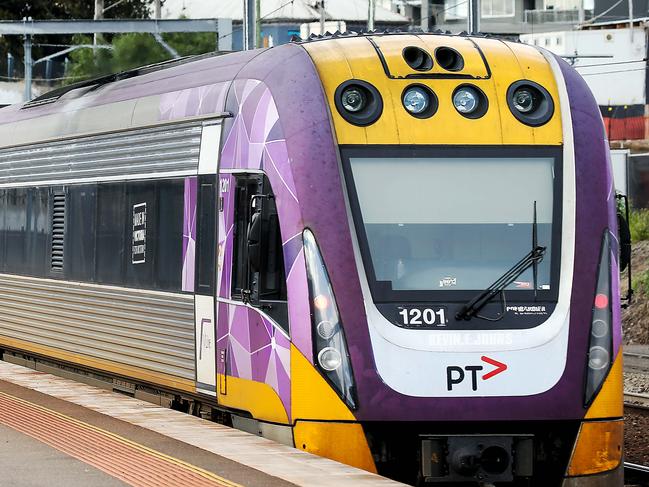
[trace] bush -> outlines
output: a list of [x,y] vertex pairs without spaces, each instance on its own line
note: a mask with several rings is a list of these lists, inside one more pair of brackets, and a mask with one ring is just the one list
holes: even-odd
[[649,209],[631,209],[629,216],[629,226],[631,234],[632,242],[636,242],[644,240],[649,240]]
[[649,271],[645,271],[634,277],[632,283],[632,287],[636,292],[640,292],[642,294],[649,294]]

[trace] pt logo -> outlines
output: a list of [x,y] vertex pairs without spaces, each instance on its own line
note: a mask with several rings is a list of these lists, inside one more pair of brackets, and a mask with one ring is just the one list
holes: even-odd
[[[471,365],[466,367],[456,366],[448,366],[446,371],[447,379],[447,390],[451,391],[453,386],[463,382],[469,373],[471,377],[471,386],[473,391],[476,391],[478,387],[478,372],[483,370],[483,365]],[[495,367],[496,368],[481,376],[481,380],[487,380],[507,370],[508,366],[505,364],[496,360],[482,355],[481,360],[486,363]]]

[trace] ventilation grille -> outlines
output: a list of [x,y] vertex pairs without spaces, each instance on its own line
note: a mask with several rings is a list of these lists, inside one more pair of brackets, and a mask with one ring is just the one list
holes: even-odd
[[79,181],[114,180],[120,178],[150,178],[156,174],[173,172],[186,174],[195,173],[198,166],[202,127],[202,121],[193,121],[150,128],[139,129],[17,147],[0,150],[0,186],[63,184]]
[[64,249],[65,215],[66,213],[66,199],[65,194],[53,194],[53,201],[52,224],[51,255],[51,269],[54,271],[63,271]]

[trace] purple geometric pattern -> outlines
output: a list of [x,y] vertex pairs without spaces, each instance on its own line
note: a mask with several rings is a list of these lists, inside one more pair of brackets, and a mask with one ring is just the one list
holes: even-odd
[[182,275],[182,291],[194,292],[195,254],[196,232],[196,215],[197,177],[186,177],[184,183],[184,206],[183,229],[182,260],[183,258]]
[[[310,323],[307,287],[301,236],[303,225],[286,143],[273,97],[264,83],[256,80],[238,80],[232,85],[226,108],[235,114],[224,141],[220,162],[220,169],[263,170],[270,182],[279,214],[286,274],[289,299],[289,323]],[[242,305],[220,303],[217,330],[217,341],[219,350],[227,347],[229,375],[266,383],[278,393],[290,419],[290,341],[279,326],[253,308]],[[219,185],[224,209],[219,215],[219,271],[217,287],[220,298],[231,298],[233,247],[234,235],[234,190],[236,182],[234,176],[222,174]],[[294,326],[292,332],[300,338],[307,334],[297,328],[311,328]],[[310,347],[310,336],[306,346]]]
[[219,349],[227,348],[227,371],[223,367],[223,363],[218,363],[219,373],[225,373],[230,376],[265,383],[278,393],[290,419],[291,396],[290,391],[290,341],[283,331],[270,320],[255,309],[243,305],[219,302],[217,332]]
[[[263,82],[255,80],[235,80],[162,94],[159,114],[161,121],[228,111],[234,114],[233,119],[226,119],[223,126],[225,137],[219,166],[220,170],[235,169],[263,170],[271,183],[278,211],[283,216],[280,220],[289,303],[289,323],[311,323],[301,234],[304,227],[286,144],[276,105],[268,88]],[[227,349],[227,372],[220,360],[217,365],[218,373],[227,373],[232,376],[266,383],[277,392],[290,419],[290,341],[284,330],[257,309],[240,304],[219,302],[217,320],[217,349]],[[222,172],[219,177],[219,195],[222,199],[223,211],[219,211],[218,231],[217,298],[231,300],[232,279],[235,177]],[[183,233],[183,289],[193,290],[193,255],[195,242],[196,178],[185,182],[185,215]],[[302,351],[310,355],[311,343],[310,326],[294,326],[293,340]]]
[[206,115],[223,112],[224,110],[224,104],[230,82],[222,82],[211,85],[185,89],[168,93],[161,95],[159,110],[159,116],[160,120],[170,120],[199,115]]

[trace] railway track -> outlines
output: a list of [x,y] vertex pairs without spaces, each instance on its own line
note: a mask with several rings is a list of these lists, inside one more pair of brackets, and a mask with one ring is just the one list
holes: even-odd
[[624,360],[624,365],[625,371],[632,372],[641,373],[649,375],[649,351],[646,351],[646,347],[642,347],[642,350],[625,351],[623,352]]
[[624,462],[624,468],[625,484],[649,485],[649,466],[640,465],[628,462]]
[[649,394],[641,394],[637,393],[625,392],[624,395],[624,403],[625,407],[637,409],[649,410]]

